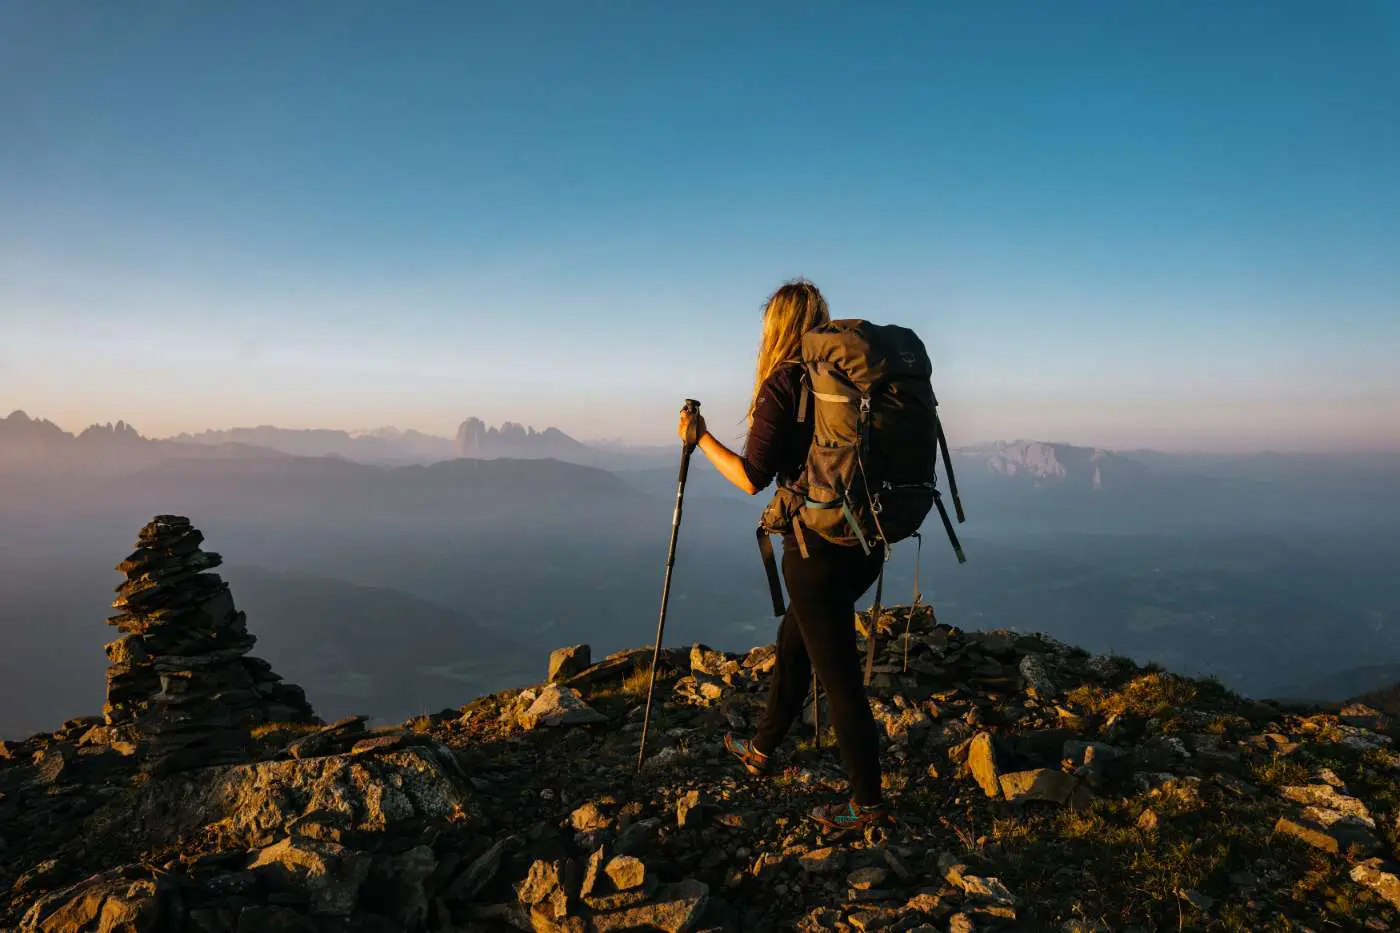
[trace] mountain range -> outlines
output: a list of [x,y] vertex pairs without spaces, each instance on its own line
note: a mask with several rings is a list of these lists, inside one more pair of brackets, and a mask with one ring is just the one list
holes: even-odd
[[242,442],[223,441],[209,444],[195,444],[178,441],[146,438],[124,421],[90,426],[76,435],[68,433],[49,420],[31,418],[22,411],[16,411],[0,421],[0,471],[27,471],[102,474],[118,473],[138,469],[169,459],[205,459],[225,457],[243,459],[284,456],[281,451]]
[[301,457],[336,457],[378,464],[425,463],[455,458],[494,459],[552,459],[594,465],[600,453],[552,426],[538,432],[531,426],[508,421],[498,426],[489,426],[477,417],[469,417],[460,424],[453,439],[391,427],[351,431],[327,429],[286,429],[268,425],[180,434],[168,440],[175,443],[211,446],[243,444]]
[[[541,429],[509,421],[491,427],[475,416],[462,421],[453,439],[390,427],[367,430],[289,429],[267,425],[179,434],[168,438],[146,438],[127,422],[90,426],[75,436],[52,423],[17,411],[0,420],[0,470],[59,467],[107,472],[141,468],[170,459],[246,459],[275,457],[334,458],[376,465],[426,464],[451,459],[549,459],[612,470],[662,470],[674,467],[676,448],[582,443],[554,426]],[[1139,488],[1157,474],[1176,476],[1184,470],[1213,475],[1257,462],[1257,458],[1180,456],[1154,451],[1115,452],[1106,449],[1032,440],[1013,440],[954,448],[955,464],[1038,487],[1060,485],[1084,490]],[[1295,464],[1297,457],[1275,457],[1266,468]]]

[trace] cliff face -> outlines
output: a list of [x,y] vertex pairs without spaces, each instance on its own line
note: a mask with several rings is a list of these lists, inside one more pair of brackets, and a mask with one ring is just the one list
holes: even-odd
[[482,459],[512,458],[517,459],[541,459],[550,458],[574,462],[591,462],[595,453],[587,446],[552,427],[538,433],[531,427],[505,421],[500,427],[488,427],[480,419],[472,417],[460,424],[454,443],[454,452],[459,457]]
[[[102,720],[79,720],[21,743],[0,743],[0,926],[32,931],[489,930],[1231,930],[1388,929],[1400,923],[1400,758],[1394,721],[1359,703],[1327,711],[1244,700],[1220,688],[1022,633],[961,631],[922,606],[860,615],[857,628],[878,633],[871,703],[882,734],[885,787],[896,821],[858,836],[828,836],[804,815],[847,792],[830,733],[814,740],[812,716],[794,729],[769,778],[749,778],[721,750],[723,733],[751,734],[774,661],[771,645],[731,655],[698,646],[662,651],[646,765],[634,770],[651,649],[630,650],[593,663],[586,645],[555,653],[546,683],[479,699],[395,726],[372,728],[356,716],[324,727],[284,695],[256,708],[302,721],[261,723],[203,767],[142,768],[161,744],[105,742]],[[166,595],[208,571],[191,528],[158,518],[123,572],[153,574],[160,559]],[[246,650],[231,602],[203,583],[197,598],[161,607],[220,621],[169,630],[176,648],[194,637],[228,639],[227,650]],[[156,699],[134,668],[117,676],[108,718],[137,724]],[[159,613],[130,578],[119,600],[132,618]]]
[[958,458],[970,466],[977,465],[999,475],[1019,477],[1038,485],[1060,484],[1095,489],[1118,489],[1131,488],[1143,482],[1148,477],[1149,469],[1136,460],[1101,449],[1034,441],[1013,441],[963,448],[957,451]]

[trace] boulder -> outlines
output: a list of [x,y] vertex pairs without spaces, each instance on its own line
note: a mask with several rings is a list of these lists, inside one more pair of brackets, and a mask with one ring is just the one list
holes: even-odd
[[304,893],[310,897],[312,913],[328,916],[348,917],[354,909],[362,886],[371,869],[371,856],[367,853],[351,850],[337,844],[301,838],[288,838],[255,853],[248,866],[276,888]]
[[917,706],[891,707],[878,699],[871,703],[873,716],[877,723],[883,727],[888,737],[894,742],[898,743],[907,741],[911,731],[916,731],[929,727],[933,721],[924,709]]
[[878,867],[868,867],[851,872],[847,878],[847,883],[850,888],[861,891],[877,888],[886,880],[888,873],[885,869]]
[[370,874],[377,891],[383,893],[378,902],[387,906],[389,914],[401,929],[414,930],[423,929],[429,913],[429,895],[427,884],[437,867],[437,859],[431,847],[419,845],[397,855],[376,858]]
[[580,897],[588,898],[598,889],[604,876],[603,869],[607,856],[606,846],[599,845],[591,854],[587,862],[580,890]]
[[167,885],[134,866],[127,866],[102,873],[41,898],[24,914],[19,927],[20,933],[85,933],[90,930],[98,930],[102,933],[149,933],[155,929],[161,918],[163,908],[173,893]]
[[1079,783],[1074,777],[1058,770],[1042,768],[999,775],[999,783],[1006,800],[1015,803],[1040,801],[1063,805],[1069,801]]
[[445,893],[445,897],[449,899],[469,902],[496,877],[499,872],[505,850],[515,837],[508,837],[495,843],[471,863],[463,873],[454,880]]
[[1354,865],[1349,875],[1353,881],[1369,888],[1400,911],[1400,866],[1385,863],[1378,859],[1371,859]]
[[982,877],[970,874],[967,870],[967,866],[959,862],[946,852],[939,859],[940,869],[948,882],[961,890],[970,902],[981,904],[1010,907],[1016,906],[1016,899],[1000,880],[994,877]]
[[597,933],[621,933],[621,931],[660,930],[666,933],[686,933],[694,928],[709,903],[709,887],[701,881],[687,880],[660,888],[651,903],[595,915],[592,919],[592,929]]
[[887,931],[899,928],[901,917],[898,911],[888,908],[869,908],[862,910],[854,911],[848,916],[847,921],[850,927],[862,933],[875,933],[875,931]]
[[654,818],[648,818],[632,823],[620,833],[614,846],[614,851],[619,854],[628,854],[642,851],[652,840],[661,826],[661,820]]
[[815,874],[824,874],[839,871],[844,861],[842,850],[830,847],[824,847],[806,853],[800,856],[798,860],[800,866],[804,871]]
[[1379,841],[1364,828],[1342,821],[1329,826],[1317,821],[1302,816],[1298,818],[1280,817],[1275,826],[1275,832],[1291,836],[1332,855],[1369,856],[1379,848]]
[[1352,726],[1376,732],[1383,731],[1390,726],[1389,718],[1382,712],[1364,703],[1354,702],[1347,705],[1339,712],[1338,717],[1342,722]]
[[705,645],[696,643],[692,646],[689,657],[691,673],[696,674],[702,674],[718,677],[735,673],[741,668],[741,662],[729,659],[724,653],[712,649]]
[[557,649],[551,653],[548,663],[547,682],[554,683],[564,681],[582,672],[591,666],[591,647],[587,644],[580,644]]
[[[650,649],[633,649],[619,652],[571,677],[567,681],[567,686],[574,687],[592,686],[604,681],[621,681],[635,671],[639,665],[650,665],[654,652]],[[663,650],[660,659],[669,669],[675,669],[678,660],[674,652]]]
[[139,826],[150,844],[169,844],[202,829],[228,846],[261,847],[277,841],[294,821],[309,814],[338,815],[346,829],[377,832],[408,830],[427,820],[475,820],[480,816],[463,780],[455,773],[455,761],[426,746],[376,755],[344,755],[257,763],[181,773],[149,782],[135,808],[114,830]]
[[575,809],[570,815],[570,824],[576,832],[590,832],[609,828],[612,821],[607,815],[603,813],[596,802],[589,801]]
[[517,898],[522,905],[531,906],[543,903],[553,895],[561,886],[562,864],[556,861],[537,860],[532,865],[526,878],[517,888]]
[[621,891],[626,891],[643,887],[648,879],[645,864],[639,859],[629,856],[617,856],[608,861],[604,871],[616,890]]
[[349,716],[290,743],[285,752],[293,758],[301,759],[324,756],[340,750],[340,746],[354,741],[365,732],[366,716]]
[[1019,671],[1023,689],[1028,695],[1040,700],[1050,700],[1057,696],[1059,691],[1049,673],[1043,660],[1039,656],[1027,654],[1020,660]]
[[[1319,812],[1312,815],[1319,821],[1329,825],[1341,818],[1347,818],[1370,829],[1375,829],[1376,824],[1365,803],[1358,799],[1338,792],[1337,788],[1330,782],[1282,787],[1281,792],[1286,799],[1303,804]],[[1336,815],[1332,817],[1320,815],[1324,811]]]
[[976,927],[972,919],[965,912],[960,912],[952,915],[949,919],[948,933],[975,933]]
[[606,722],[607,718],[587,705],[576,689],[558,684],[550,684],[543,689],[531,705],[520,717],[520,725],[527,730],[533,730],[541,726],[550,727],[566,727]]
[[1002,796],[1002,791],[996,753],[991,735],[986,732],[980,732],[972,740],[967,751],[967,764],[977,782],[988,797],[997,798]]
[[691,790],[678,799],[676,805],[677,825],[681,828],[692,828],[699,825],[700,818],[705,811],[712,808],[712,804],[706,794],[699,790]]

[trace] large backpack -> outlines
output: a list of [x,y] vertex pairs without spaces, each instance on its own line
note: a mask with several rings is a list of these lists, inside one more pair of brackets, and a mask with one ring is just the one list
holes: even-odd
[[911,329],[893,325],[878,325],[862,320],[836,320],[817,327],[803,335],[801,361],[805,368],[798,421],[805,420],[807,405],[814,406],[814,438],[803,470],[796,482],[781,486],[764,512],[758,531],[777,615],[784,611],[769,535],[792,530],[805,557],[807,534],[814,533],[835,544],[883,551],[887,560],[893,544],[916,534],[931,508],[936,507],[960,563],[966,559],[935,482],[940,449],[959,523],[965,519],[931,382],[932,364],[923,343]]

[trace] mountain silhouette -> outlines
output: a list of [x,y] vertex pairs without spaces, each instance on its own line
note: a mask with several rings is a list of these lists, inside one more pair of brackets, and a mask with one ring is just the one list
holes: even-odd
[[208,445],[238,443],[273,449],[292,456],[317,457],[336,456],[364,462],[400,462],[445,459],[453,456],[451,440],[414,431],[401,431],[390,428],[353,432],[330,429],[289,429],[266,425],[254,427],[180,434],[169,439],[182,443]]
[[19,410],[0,420],[0,471],[25,471],[75,473],[118,473],[139,469],[171,459],[264,458],[285,456],[277,451],[245,443],[225,443],[205,445],[147,438],[124,421],[90,426],[75,436],[49,421],[31,418]]
[[550,458],[575,462],[592,462],[598,457],[595,451],[554,427],[537,432],[533,428],[507,421],[499,427],[489,427],[480,419],[471,416],[459,426],[454,443],[454,450],[458,457],[477,458],[510,458],[521,459]]

